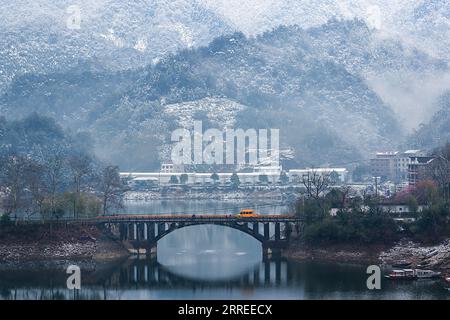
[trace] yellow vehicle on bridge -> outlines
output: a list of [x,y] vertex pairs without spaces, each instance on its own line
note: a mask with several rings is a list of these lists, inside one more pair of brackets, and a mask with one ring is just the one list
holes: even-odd
[[256,212],[252,209],[243,209],[243,211],[242,209],[238,215],[237,213],[237,217],[242,218],[246,218],[259,217],[259,214],[255,213]]

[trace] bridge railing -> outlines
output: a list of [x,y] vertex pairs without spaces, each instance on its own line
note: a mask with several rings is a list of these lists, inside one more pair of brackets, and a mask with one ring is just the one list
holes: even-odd
[[90,218],[65,218],[53,219],[31,218],[16,218],[12,217],[10,220],[11,225],[12,224],[20,225],[33,224],[94,224],[99,222],[98,217]]
[[132,223],[135,222],[190,222],[194,221],[199,222],[252,222],[299,222],[302,220],[297,217],[289,215],[260,215],[256,217],[239,217],[235,215],[187,215],[123,215],[101,216],[89,218],[76,218],[66,217],[55,219],[29,218],[16,218],[12,217],[10,221],[13,224],[96,224],[128,222]]
[[301,220],[295,216],[285,215],[262,215],[255,217],[240,217],[233,215],[144,215],[122,215],[120,216],[107,216],[99,217],[97,221],[100,222],[142,222],[146,221],[153,222],[184,222],[197,221],[230,222],[268,222],[285,221],[296,222]]

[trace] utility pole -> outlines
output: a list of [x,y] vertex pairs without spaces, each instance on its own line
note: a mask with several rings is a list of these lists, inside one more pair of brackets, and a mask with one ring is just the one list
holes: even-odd
[[377,200],[378,198],[378,179],[381,178],[376,176],[372,178],[376,179],[375,180],[375,194]]
[[377,178],[378,177],[374,176],[372,178],[374,182],[375,192],[375,197],[377,194],[377,188],[378,190],[377,183]]
[[378,182],[378,177],[375,177],[375,194],[377,199],[378,195],[378,187],[377,180]]

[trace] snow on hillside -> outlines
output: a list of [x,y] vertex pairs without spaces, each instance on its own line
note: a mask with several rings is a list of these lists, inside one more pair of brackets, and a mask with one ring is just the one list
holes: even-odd
[[203,0],[208,8],[220,14],[226,19],[237,29],[251,35],[257,34],[274,28],[280,25],[291,25],[296,24],[305,28],[321,25],[331,18],[351,19],[356,18],[363,19],[370,26],[386,36],[393,36],[423,50],[432,55],[450,60],[449,50],[450,38],[450,0],[440,0],[340,0]]
[[185,128],[191,127],[194,121],[195,117],[199,115],[206,116],[208,121],[212,124],[217,126],[217,128],[233,127],[236,121],[236,117],[237,113],[245,109],[246,106],[224,98],[205,98],[200,100],[180,103],[167,105],[164,109],[165,113],[174,117],[179,125]]
[[[16,77],[26,73],[44,73],[66,71],[85,63],[87,69],[101,70],[105,68],[111,70],[138,68],[153,63],[166,54],[175,52],[180,49],[208,44],[215,36],[232,31],[230,27],[211,11],[203,7],[198,0],[142,0],[129,2],[116,0],[82,0],[74,2],[70,0],[20,0],[11,2],[0,0],[0,82],[0,92]],[[80,14],[79,29],[73,27],[70,18],[75,14],[69,9],[75,7]]]

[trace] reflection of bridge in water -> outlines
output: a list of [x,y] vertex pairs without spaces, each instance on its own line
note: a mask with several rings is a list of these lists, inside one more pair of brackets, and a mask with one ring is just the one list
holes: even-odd
[[258,265],[244,272],[240,275],[224,279],[215,280],[207,279],[195,279],[176,274],[157,262],[156,259],[140,259],[136,258],[128,261],[109,277],[105,284],[112,287],[116,286],[125,287],[172,288],[209,288],[213,287],[222,288],[241,288],[286,286],[288,282],[289,271],[288,262],[284,259],[280,258],[266,259]]
[[241,217],[232,215],[137,215],[120,215],[116,216],[107,216],[98,218],[98,222],[105,227],[108,232],[119,237],[123,243],[135,249],[145,249],[147,252],[156,253],[157,243],[158,241],[175,230],[189,226],[209,224],[216,225],[220,225],[239,230],[250,235],[261,242],[264,255],[270,250],[284,248],[288,243],[293,227],[298,227],[300,219],[293,216],[285,215],[260,215],[252,217]]

